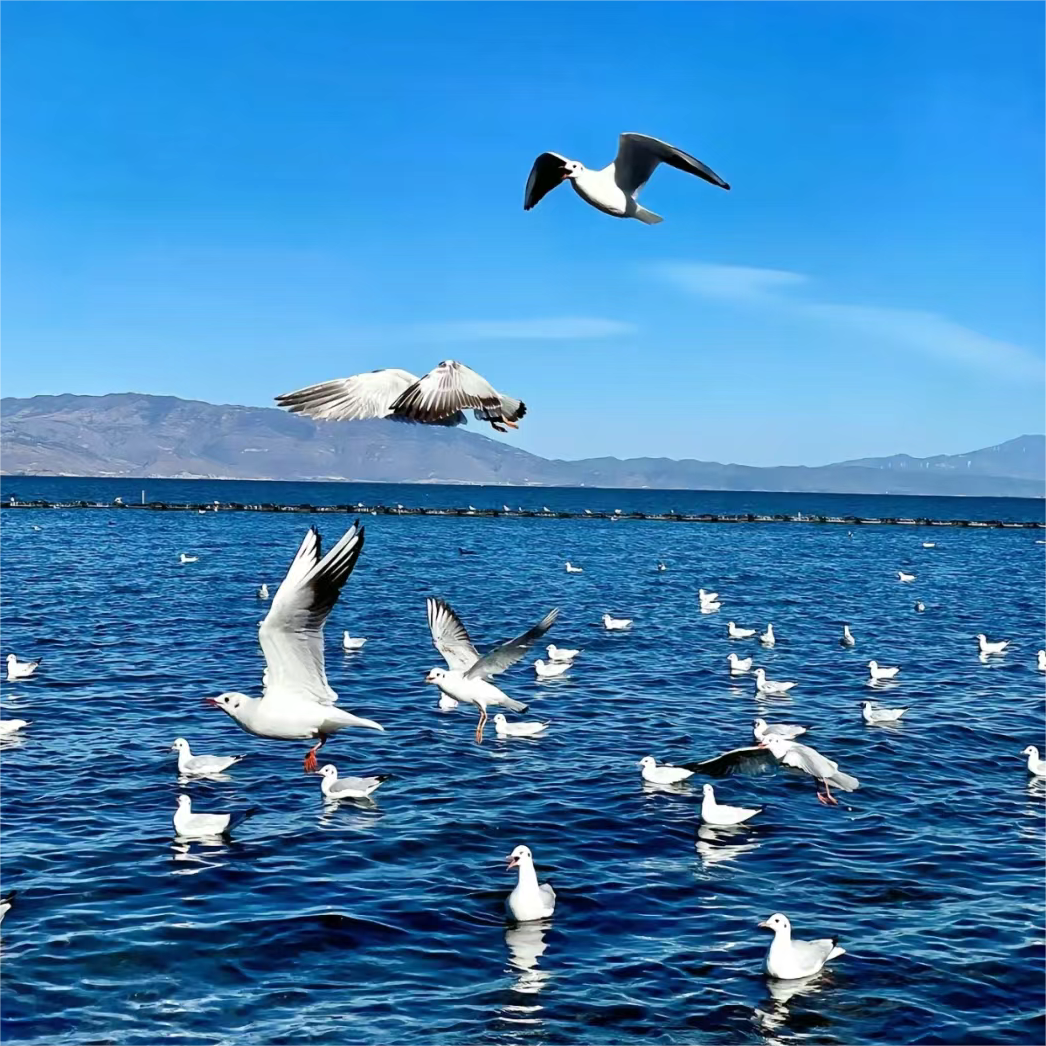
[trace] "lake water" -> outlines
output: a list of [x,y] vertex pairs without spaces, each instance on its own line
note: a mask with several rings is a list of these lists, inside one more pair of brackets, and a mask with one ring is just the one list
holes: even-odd
[[[1042,531],[879,527],[707,526],[656,522],[365,516],[366,547],[328,626],[328,675],[344,706],[388,729],[340,733],[320,754],[345,773],[391,773],[371,804],[325,805],[317,777],[301,773],[306,745],[254,739],[201,699],[228,689],[260,692],[257,584],[277,585],[310,522],[308,515],[3,511],[2,651],[45,660],[34,679],[1,686],[3,716],[33,720],[23,740],[2,746],[2,888],[20,893],[2,928],[2,1041],[30,1043],[500,1043],[1042,1043],[1044,1031],[1044,783],[1030,783],[1019,750],[1044,741],[1044,682],[1034,663],[1045,632]],[[572,507],[1038,519],[1042,502],[642,491],[146,482],[149,498]],[[474,711],[439,712],[425,672],[441,663],[427,636],[424,597],[432,593],[452,602],[481,648],[519,632],[555,605],[563,611],[548,639],[585,650],[567,677],[538,683],[529,658],[501,678],[504,689],[553,725],[542,739],[474,742]],[[645,754],[680,763],[746,744],[757,715],[811,726],[810,742],[863,782],[834,809],[820,806],[811,780],[782,772],[715,782],[721,801],[768,807],[747,831],[697,832],[701,777],[668,792],[642,785],[636,763]],[[761,966],[770,937],[756,923],[783,910],[801,938],[837,935],[848,953],[799,991],[768,982]],[[506,920],[503,903],[515,880],[503,857],[524,842],[559,898],[551,921],[519,927]],[[170,819],[181,790],[204,812],[261,807],[228,844],[176,844]],[[135,497],[143,481],[19,479],[5,478],[2,491],[26,497]],[[249,754],[224,780],[179,785],[171,742],[180,734],[200,753]],[[798,680],[792,699],[757,699],[751,681],[725,674],[728,651],[754,655],[773,679]],[[865,727],[856,704],[867,697],[911,708],[898,729]],[[726,620],[778,632],[774,650],[726,639]],[[897,684],[870,691],[868,659],[903,667]],[[981,663],[974,635],[1012,640],[1010,654]],[[609,634],[596,625],[604,611],[635,618],[631,633]],[[697,587],[719,591],[723,612],[699,614]],[[341,628],[370,639],[359,655],[340,652]],[[330,544],[350,518],[313,516]],[[836,643],[845,620],[858,639],[852,651]]]

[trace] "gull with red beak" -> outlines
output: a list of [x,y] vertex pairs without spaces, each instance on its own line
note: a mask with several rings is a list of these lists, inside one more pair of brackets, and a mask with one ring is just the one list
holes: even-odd
[[539,884],[537,877],[531,850],[526,845],[518,845],[507,858],[507,870],[518,868],[518,883],[507,899],[507,906],[513,917],[520,922],[533,921],[551,917],[554,911],[556,898],[555,892],[549,884]]
[[783,913],[776,913],[758,924],[759,928],[773,931],[774,937],[768,950],[765,962],[766,973],[772,978],[784,980],[794,980],[815,975],[832,959],[845,954],[845,949],[837,945],[838,937],[808,941],[794,940],[791,935],[791,923]]
[[354,567],[363,548],[364,531],[358,522],[323,556],[320,535],[314,527],[309,529],[259,628],[259,638],[266,665],[262,676],[263,691],[261,699],[232,691],[207,700],[233,718],[247,732],[261,737],[285,740],[316,740],[303,762],[306,773],[317,769],[316,753],[331,735],[352,726],[384,731],[382,725],[335,707],[338,696],[329,685],[324,669],[323,627]]

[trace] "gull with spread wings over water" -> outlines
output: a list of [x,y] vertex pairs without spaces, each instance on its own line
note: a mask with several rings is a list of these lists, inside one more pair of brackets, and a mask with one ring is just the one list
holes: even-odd
[[382,725],[336,707],[337,695],[326,680],[323,642],[323,627],[354,567],[363,548],[365,530],[358,522],[323,556],[320,536],[315,527],[309,529],[258,630],[265,663],[262,698],[253,698],[238,692],[226,692],[208,701],[225,712],[246,731],[260,737],[288,740],[317,740],[303,762],[307,773],[317,769],[316,753],[330,736],[351,726],[383,731]]
[[402,369],[388,368],[324,382],[275,397],[277,405],[318,420],[359,420],[381,418],[434,425],[451,426],[466,424],[465,409],[472,409],[476,419],[488,422],[498,432],[507,432],[506,426],[516,429],[527,408],[522,401],[498,392],[482,376],[459,362],[447,360],[420,378]]
[[509,697],[489,681],[491,677],[500,674],[523,658],[531,645],[547,633],[558,616],[558,609],[554,609],[534,626],[519,636],[493,649],[482,657],[473,644],[466,629],[452,608],[442,599],[430,597],[426,601],[429,626],[434,646],[447,662],[448,670],[434,668],[429,671],[425,681],[438,687],[442,693],[458,701],[476,705],[480,713],[476,734],[476,741],[481,743],[488,707],[504,707],[517,713],[526,711],[527,706]]

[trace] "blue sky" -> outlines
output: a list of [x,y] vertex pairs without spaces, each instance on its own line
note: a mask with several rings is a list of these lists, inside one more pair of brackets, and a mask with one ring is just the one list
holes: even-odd
[[[1043,6],[1023,3],[803,4],[108,4],[7,4],[4,14],[4,231],[3,394],[140,391],[267,406],[276,392],[387,365],[423,372],[443,358],[459,358],[529,404],[514,444],[551,457],[662,455],[762,464],[825,462],[869,454],[962,452],[1043,428]],[[653,227],[600,215],[563,187],[524,214],[522,190],[534,156],[547,149],[602,167],[626,129],[665,138],[701,158],[734,186],[729,194],[668,168],[655,172],[642,201],[667,219]]]

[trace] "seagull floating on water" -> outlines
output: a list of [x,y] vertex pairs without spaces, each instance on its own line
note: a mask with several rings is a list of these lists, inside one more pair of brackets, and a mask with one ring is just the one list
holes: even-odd
[[29,725],[31,725],[31,721],[19,719],[10,719],[4,720],[0,719],[0,738],[8,737],[17,733]]
[[572,662],[581,652],[581,648],[575,649],[559,648],[551,644],[547,646],[548,659],[553,662]]
[[772,623],[769,623],[765,632],[759,635],[759,642],[765,647],[775,647],[776,639],[773,629]]
[[565,563],[566,573],[582,573],[584,568],[572,565],[569,561]]
[[552,152],[541,153],[535,160],[527,182],[523,210],[530,210],[555,187],[568,180],[574,190],[583,200],[604,213],[617,218],[635,218],[647,224],[658,224],[663,218],[638,204],[639,193],[659,164],[663,163],[698,177],[724,190],[731,187],[705,164],[674,146],[649,136],[625,132],[619,136],[618,151],[614,161],[602,169],[589,169],[579,162]]
[[523,658],[530,646],[550,629],[558,616],[558,609],[553,609],[538,623],[519,636],[492,649],[481,657],[463,624],[451,607],[443,600],[430,597],[426,601],[429,626],[434,646],[447,662],[449,671],[437,668],[430,670],[425,681],[438,687],[441,692],[463,702],[475,705],[480,713],[476,731],[476,741],[481,743],[488,707],[505,707],[514,712],[525,712],[528,706],[509,697],[490,682],[490,678],[503,672]]
[[199,556],[191,556],[184,553],[180,553],[179,560],[181,564],[185,564],[194,563],[198,561]]
[[14,900],[18,892],[13,890],[0,896],[0,922],[2,922],[7,913],[13,906]]
[[34,674],[41,663],[43,659],[39,659],[32,661],[20,661],[14,653],[7,655],[6,661],[7,667],[7,681],[14,681],[28,678]]
[[838,946],[836,937],[811,941],[792,940],[790,922],[784,914],[777,913],[759,924],[759,928],[770,930],[775,934],[766,956],[765,969],[770,977],[781,980],[795,980],[811,976],[817,973],[832,959],[845,954],[845,949]]
[[809,746],[773,735],[767,735],[761,743],[769,750],[773,757],[784,765],[797,769],[815,778],[816,782],[825,784],[825,794],[817,787],[817,797],[820,802],[833,805],[837,805],[837,800],[830,794],[830,784],[846,792],[857,790],[860,782],[854,777],[839,770],[838,764]]
[[342,644],[345,651],[353,652],[362,649],[367,642],[367,638],[355,637],[351,637],[348,630],[344,630]]
[[538,920],[549,917],[554,913],[556,898],[554,890],[549,884],[539,884],[534,865],[532,853],[528,847],[521,845],[516,847],[508,857],[506,870],[518,867],[518,878],[517,885],[507,899],[508,909],[516,920],[521,922]]
[[901,582],[911,582],[916,579],[916,575],[907,573],[903,571],[898,571],[898,577]]
[[936,542],[923,542],[922,547],[926,549],[931,549],[936,547]]
[[322,777],[321,790],[325,798],[332,800],[368,798],[391,775],[377,775],[365,777],[339,777],[337,768],[332,764],[327,764],[320,768],[319,773]]
[[180,793],[173,821],[176,834],[183,839],[210,838],[229,835],[234,827],[260,811],[256,806],[245,810],[227,814],[193,814],[190,796]]
[[667,570],[667,565],[663,562],[658,562],[657,567],[657,572],[663,572]]
[[866,724],[874,725],[897,722],[908,711],[908,707],[890,708],[885,708],[874,705],[871,701],[861,701],[862,718]]
[[856,641],[852,634],[848,625],[844,623],[843,628],[843,635],[839,641],[840,645],[847,647],[851,647],[855,645]]
[[780,695],[786,693],[796,686],[796,682],[780,682],[768,680],[765,674],[765,670],[758,667],[755,671],[757,692],[770,695]]
[[977,638],[979,647],[979,651],[981,655],[994,655],[1003,654],[1010,645],[1008,641],[989,642],[984,634],[978,634]]
[[712,785],[707,783],[702,786],[703,795],[700,813],[702,822],[707,825],[716,826],[730,826],[744,823],[764,811],[765,807],[761,806],[757,808],[743,808],[718,803]]
[[544,733],[550,727],[550,722],[530,721],[509,723],[503,713],[497,713],[493,718],[496,733],[498,737],[532,737]]
[[649,783],[663,785],[677,784],[693,776],[694,771],[670,764],[657,765],[656,760],[651,756],[644,756],[637,765],[641,768],[641,775],[643,780]]
[[632,624],[632,619],[614,618],[609,614],[605,613],[602,618],[602,622],[606,630],[627,630],[631,628]]
[[702,604],[707,604],[718,603],[719,599],[719,594],[714,592],[707,592],[703,589],[699,589],[698,593],[699,599]]
[[1042,672],[1046,672],[1046,649],[1040,649],[1037,653],[1037,669]]
[[870,678],[874,682],[896,678],[900,671],[900,667],[880,667],[876,661],[873,660],[868,662],[868,666]]
[[924,612],[926,608],[924,603],[920,601],[917,601],[914,606],[915,612]]
[[761,741],[768,736],[778,736],[790,740],[807,732],[807,728],[799,725],[789,724],[768,724],[763,718],[755,718],[753,725],[753,734],[756,741]]
[[466,423],[465,410],[471,409],[478,420],[487,422],[500,433],[508,430],[504,427],[518,428],[518,422],[526,412],[525,404],[518,399],[499,393],[479,374],[457,361],[447,359],[421,378],[401,369],[383,369],[317,384],[275,397],[278,405],[319,420],[358,420],[380,418],[452,427]]
[[354,568],[364,545],[364,529],[357,521],[326,554],[322,555],[320,533],[313,527],[309,529],[259,628],[259,639],[266,665],[263,675],[263,693],[260,699],[229,691],[209,700],[248,732],[261,737],[285,740],[318,740],[305,757],[304,767],[307,773],[317,769],[316,753],[330,736],[351,726],[383,731],[381,724],[352,714],[335,706],[338,696],[329,685],[325,672],[323,626]]
[[267,584],[262,583],[257,591],[257,598],[261,600],[268,600],[270,596],[269,590]]
[[727,628],[729,639],[745,639],[754,636],[756,631],[755,629],[745,628],[738,627],[733,621],[729,621]]
[[243,755],[227,757],[206,755],[194,756],[186,739],[179,737],[173,742],[171,749],[178,752],[178,772],[184,776],[189,776],[219,774],[244,759]]
[[728,654],[727,659],[730,665],[730,675],[738,675],[747,673],[752,669],[753,661],[752,657],[741,659],[734,652]]
[[1046,761],[1040,760],[1038,749],[1034,746],[1028,746],[1020,753],[1027,757],[1027,768],[1029,773],[1037,777],[1046,777]]
[[540,678],[553,678],[558,677],[569,671],[572,666],[572,662],[548,662],[538,659],[534,664],[536,675]]

